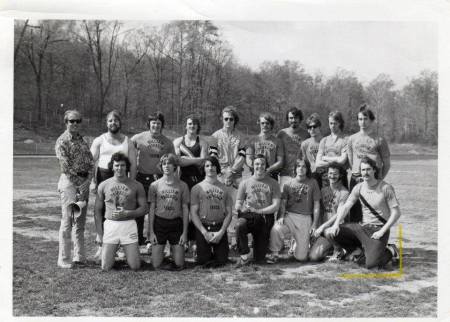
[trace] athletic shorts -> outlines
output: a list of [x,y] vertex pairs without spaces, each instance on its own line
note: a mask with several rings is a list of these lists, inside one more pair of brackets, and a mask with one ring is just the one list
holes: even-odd
[[162,218],[158,216],[155,216],[154,225],[154,232],[156,236],[159,245],[165,245],[168,240],[171,245],[177,245],[183,232],[183,222],[182,218],[168,219]]
[[103,243],[108,244],[118,244],[125,245],[139,242],[138,241],[137,226],[136,222],[133,218],[132,220],[120,221],[109,220],[107,219],[104,223],[104,228]]

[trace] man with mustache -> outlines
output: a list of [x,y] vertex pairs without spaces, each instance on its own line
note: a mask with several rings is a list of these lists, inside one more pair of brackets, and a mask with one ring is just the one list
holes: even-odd
[[[360,161],[360,171],[363,181],[354,187],[347,200],[343,206],[338,208],[336,218],[332,226],[324,232],[328,238],[333,238],[336,243],[342,247],[349,253],[358,247],[362,247],[366,261],[359,263],[364,265],[368,268],[383,267],[392,259],[394,265],[398,258],[398,252],[396,246],[388,243],[390,229],[397,221],[401,215],[398,201],[392,186],[381,179],[378,168],[375,161],[367,157],[362,157]],[[340,225],[342,221],[349,212],[352,206],[359,201],[361,201],[363,214],[361,223],[347,223]]]

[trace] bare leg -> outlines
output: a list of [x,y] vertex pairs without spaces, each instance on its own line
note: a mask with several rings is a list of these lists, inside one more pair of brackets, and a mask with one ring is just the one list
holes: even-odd
[[177,266],[182,267],[184,266],[184,256],[185,254],[183,246],[179,245],[174,245],[171,247],[174,261]]
[[122,246],[124,250],[125,254],[128,264],[132,270],[138,270],[140,267],[141,262],[138,243],[137,242],[132,244],[122,245]]
[[107,271],[111,269],[114,263],[115,255],[116,252],[118,247],[118,244],[103,244],[102,247],[102,260],[101,264],[102,270]]
[[164,245],[157,244],[152,246],[152,264],[154,268],[158,268],[161,264],[163,260],[164,256],[163,253],[165,245]]

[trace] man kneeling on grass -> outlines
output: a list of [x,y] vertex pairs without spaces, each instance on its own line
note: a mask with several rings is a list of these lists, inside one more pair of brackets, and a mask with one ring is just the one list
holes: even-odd
[[220,164],[216,157],[211,156],[206,158],[204,168],[206,177],[203,181],[193,187],[191,193],[191,210],[192,220],[196,228],[197,260],[197,264],[204,265],[207,267],[215,267],[224,265],[228,260],[228,246],[227,229],[230,223],[232,214],[232,199],[230,189],[218,180],[217,176],[221,171]]
[[[363,157],[360,164],[360,168],[363,181],[355,186],[351,192],[346,202],[343,206],[338,208],[337,215],[331,227],[324,232],[327,237],[331,238],[348,252],[360,247],[363,249],[365,260],[357,261],[361,264],[365,264],[366,268],[384,267],[391,259],[394,265],[398,258],[398,252],[396,246],[388,243],[390,228],[394,225],[401,215],[398,202],[393,187],[384,181],[379,179],[379,171],[375,161],[367,157]],[[340,223],[349,212],[351,208],[359,199],[361,201],[363,214],[362,219],[362,223],[347,223],[340,225]]]
[[187,237],[189,218],[189,211],[188,207],[189,199],[189,192],[188,185],[176,176],[176,170],[179,165],[179,161],[176,155],[171,153],[162,155],[159,165],[163,173],[163,177],[153,182],[150,186],[148,196],[148,201],[150,205],[148,238],[152,245],[152,263],[155,268],[159,268],[163,262],[164,256],[164,248],[168,240],[171,247],[174,262],[169,269],[172,270],[182,270],[184,267],[184,246],[187,241]]
[[250,263],[248,241],[248,233],[252,234],[253,240],[254,260],[257,262],[264,262],[267,251],[270,233],[272,227],[274,222],[274,213],[277,212],[280,204],[280,189],[277,181],[270,177],[270,173],[266,172],[267,162],[265,156],[258,153],[253,161],[254,173],[250,178],[241,182],[238,189],[236,203],[235,207],[238,213],[238,220],[236,224],[236,231],[238,250],[241,257],[236,267],[241,267]]
[[267,263],[274,263],[278,261],[278,255],[284,244],[284,239],[288,233],[294,237],[296,244],[294,254],[295,259],[299,261],[307,261],[311,234],[317,227],[319,218],[321,193],[317,181],[311,177],[311,169],[308,161],[301,159],[297,159],[295,165],[295,177],[290,179],[283,187],[281,201],[281,205],[277,222],[273,227],[270,233],[270,248],[271,253],[267,259]]
[[[138,243],[137,226],[135,218],[145,215],[147,211],[147,206],[144,188],[141,183],[126,176],[130,168],[130,161],[123,153],[116,153],[112,155],[111,160],[108,166],[114,173],[113,177],[102,182],[98,187],[94,213],[97,233],[97,242],[102,244],[102,254],[101,265],[103,270],[110,270],[114,263],[115,254],[119,244],[123,247],[128,264],[132,270],[136,270],[140,268],[140,259]],[[102,226],[102,210],[105,206],[105,221]]]

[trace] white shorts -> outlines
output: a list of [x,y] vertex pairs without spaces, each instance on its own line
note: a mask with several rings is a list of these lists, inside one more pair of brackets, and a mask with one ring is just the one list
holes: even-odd
[[138,241],[137,225],[135,220],[117,221],[107,219],[104,223],[104,228],[103,243],[108,244],[118,244],[125,245],[139,242]]

